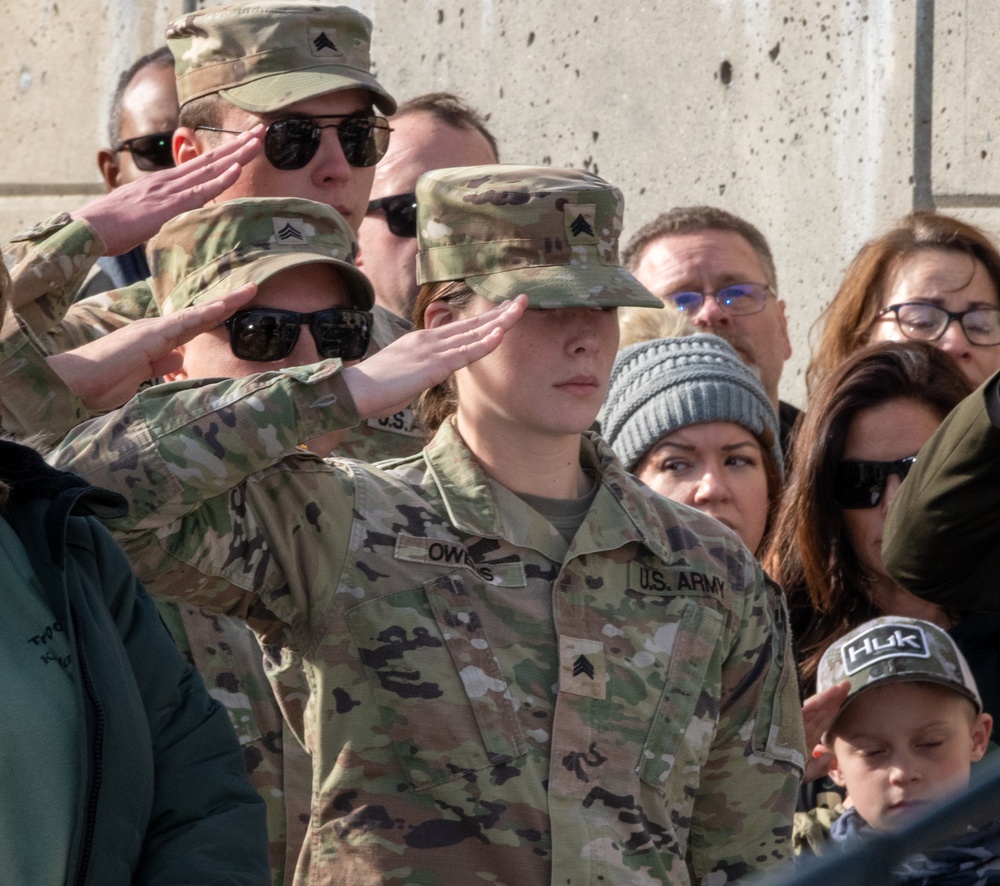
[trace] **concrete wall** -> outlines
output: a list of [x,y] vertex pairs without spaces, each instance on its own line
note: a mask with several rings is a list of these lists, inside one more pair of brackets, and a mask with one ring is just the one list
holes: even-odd
[[[781,295],[787,300],[795,350],[783,387],[788,399],[801,402],[810,325],[833,293],[843,268],[861,243],[919,203],[944,208],[1000,234],[1000,159],[993,138],[1000,109],[999,73],[989,62],[1000,27],[1000,6],[988,0],[639,0],[613,5],[603,0],[578,0],[573,4],[517,0],[354,0],[375,23],[373,54],[379,78],[401,99],[433,89],[452,89],[489,114],[505,161],[587,167],[617,184],[627,196],[626,235],[671,204],[713,203],[745,216],[764,230],[776,254]],[[164,25],[192,0],[35,0],[8,13],[0,64],[6,137],[0,163],[0,237],[100,190],[94,156],[106,139],[107,94],[118,72],[136,56],[159,45]]]

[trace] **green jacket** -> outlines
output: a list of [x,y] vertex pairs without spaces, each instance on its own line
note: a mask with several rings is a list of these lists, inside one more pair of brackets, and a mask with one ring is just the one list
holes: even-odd
[[[376,884],[485,882],[534,884],[663,883],[728,883],[790,855],[792,813],[804,758],[801,715],[783,596],[733,534],[712,519],[653,494],[628,475],[600,439],[584,437],[581,459],[600,483],[588,515],[564,557],[541,515],[487,479],[450,424],[444,426],[422,454],[378,467],[287,451],[297,441],[287,428],[317,434],[356,418],[334,362],[211,384],[157,387],[138,396],[126,409],[71,434],[55,454],[59,462],[133,496],[133,511],[110,525],[154,591],[246,618],[270,653],[272,679],[286,715],[314,757],[314,798],[303,883]],[[306,673],[308,689],[282,686],[285,673]]]
[[882,556],[889,573],[912,593],[944,606],[967,611],[1000,611],[1000,428],[999,377],[997,373],[951,412],[924,447],[890,507],[884,534]]
[[[79,731],[80,771],[87,774],[77,787],[76,822],[68,883],[94,886],[191,883],[264,885],[268,882],[263,804],[246,780],[238,748],[224,710],[207,695],[199,677],[177,652],[123,555],[96,517],[124,512],[122,498],[91,487],[78,478],[52,470],[33,451],[5,441],[0,444],[0,478],[12,487],[3,515],[19,536],[56,620],[68,634],[79,715],[71,726]],[[4,795],[0,784],[0,803],[15,804],[18,798]],[[0,858],[0,882],[11,881]],[[18,587],[6,587],[5,594],[18,593]]]

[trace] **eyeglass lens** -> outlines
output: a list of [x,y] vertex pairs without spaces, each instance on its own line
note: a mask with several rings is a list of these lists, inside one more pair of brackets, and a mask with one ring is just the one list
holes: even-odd
[[388,228],[393,235],[403,238],[415,238],[417,234],[416,218],[417,214],[417,207],[415,193],[407,193],[380,198],[368,203],[368,212],[380,210],[384,212]]
[[136,166],[143,171],[152,171],[160,169],[172,168],[175,164],[172,152],[172,132],[162,132],[138,137],[121,142],[116,150],[120,151],[125,150],[131,153]]
[[368,312],[355,310],[331,309],[308,314],[276,309],[251,309],[236,313],[224,323],[229,331],[231,349],[236,358],[258,362],[269,362],[283,359],[291,353],[298,339],[302,325],[309,326],[319,355],[324,358],[338,357],[344,360],[359,360],[367,350],[371,331],[371,318]]
[[[721,309],[727,313],[735,315],[755,313],[763,309],[767,293],[767,287],[761,284],[736,284],[722,288],[711,294]],[[701,309],[706,296],[700,292],[688,291],[671,293],[668,297],[677,309],[686,313],[695,313]]]
[[322,129],[332,128],[336,130],[341,147],[348,163],[355,167],[369,167],[376,164],[383,156],[388,146],[389,130],[387,122],[373,115],[344,118],[339,123],[319,124],[315,118],[293,118],[272,123],[266,129],[264,141],[265,155],[271,164],[280,170],[292,170],[302,168],[311,161],[319,149]]
[[895,475],[904,481],[916,459],[915,455],[891,462],[867,461],[844,461],[838,467],[836,481],[836,502],[839,507],[846,509],[866,509],[876,507],[881,503],[889,477]]
[[1000,345],[1000,308],[976,308],[962,312],[951,312],[939,306],[921,302],[891,305],[886,311],[894,315],[898,328],[908,338],[926,341],[935,341],[941,337],[952,320],[957,320],[970,343],[978,345]]

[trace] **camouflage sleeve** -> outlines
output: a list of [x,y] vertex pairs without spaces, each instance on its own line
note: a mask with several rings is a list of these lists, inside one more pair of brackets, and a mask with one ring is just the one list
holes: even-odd
[[800,699],[783,594],[755,563],[749,564],[742,612],[733,611],[730,649],[722,667],[723,681],[717,733],[702,773],[693,813],[688,854],[695,882],[717,884],[730,883],[791,856],[793,812],[805,761],[805,742]]
[[114,290],[77,302],[73,302],[96,261],[105,251],[104,243],[96,232],[84,220],[71,220],[66,213],[15,237],[4,249],[4,259],[11,271],[13,290],[11,304],[23,327],[34,336],[34,342],[44,355],[64,352],[96,339],[136,319],[156,315],[158,311],[150,289],[144,281],[120,290]]
[[[160,385],[139,394],[125,407],[74,429],[49,456],[53,463],[80,474],[94,484],[120,492],[131,500],[128,516],[107,522],[151,592],[244,619],[265,641],[297,645],[294,637],[280,635],[286,626],[307,631],[310,602],[290,592],[286,569],[314,569],[317,553],[303,550],[302,524],[308,526],[316,494],[314,473],[336,470],[311,454],[294,452],[296,443],[357,422],[357,414],[336,360],[237,379]],[[322,546],[336,547],[340,539],[323,538]],[[350,525],[351,504],[342,509]]]
[[62,319],[94,263],[105,252],[105,245],[94,229],[83,220],[72,220],[66,212],[14,237],[3,249],[3,258],[10,271],[13,283],[11,305],[29,328],[36,333],[44,333]]
[[47,442],[57,439],[81,422],[93,415],[76,395],[49,366],[45,356],[37,342],[19,323],[8,308],[0,334],[0,430],[17,438],[36,436]]

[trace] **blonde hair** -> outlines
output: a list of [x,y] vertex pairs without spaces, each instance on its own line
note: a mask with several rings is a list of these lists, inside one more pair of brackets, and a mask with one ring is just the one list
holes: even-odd
[[618,316],[620,335],[619,350],[631,345],[661,338],[673,338],[694,334],[698,331],[688,316],[682,312],[670,307],[660,309],[643,307],[626,307],[619,309]]
[[[433,436],[442,423],[457,411],[457,395],[452,376],[444,381],[424,391],[417,400],[414,409],[419,422],[426,429],[428,436]],[[429,305],[437,301],[448,301],[457,311],[467,306],[475,294],[462,280],[426,283],[421,286],[416,299],[412,316],[412,327],[416,330],[425,328],[424,315]]]

